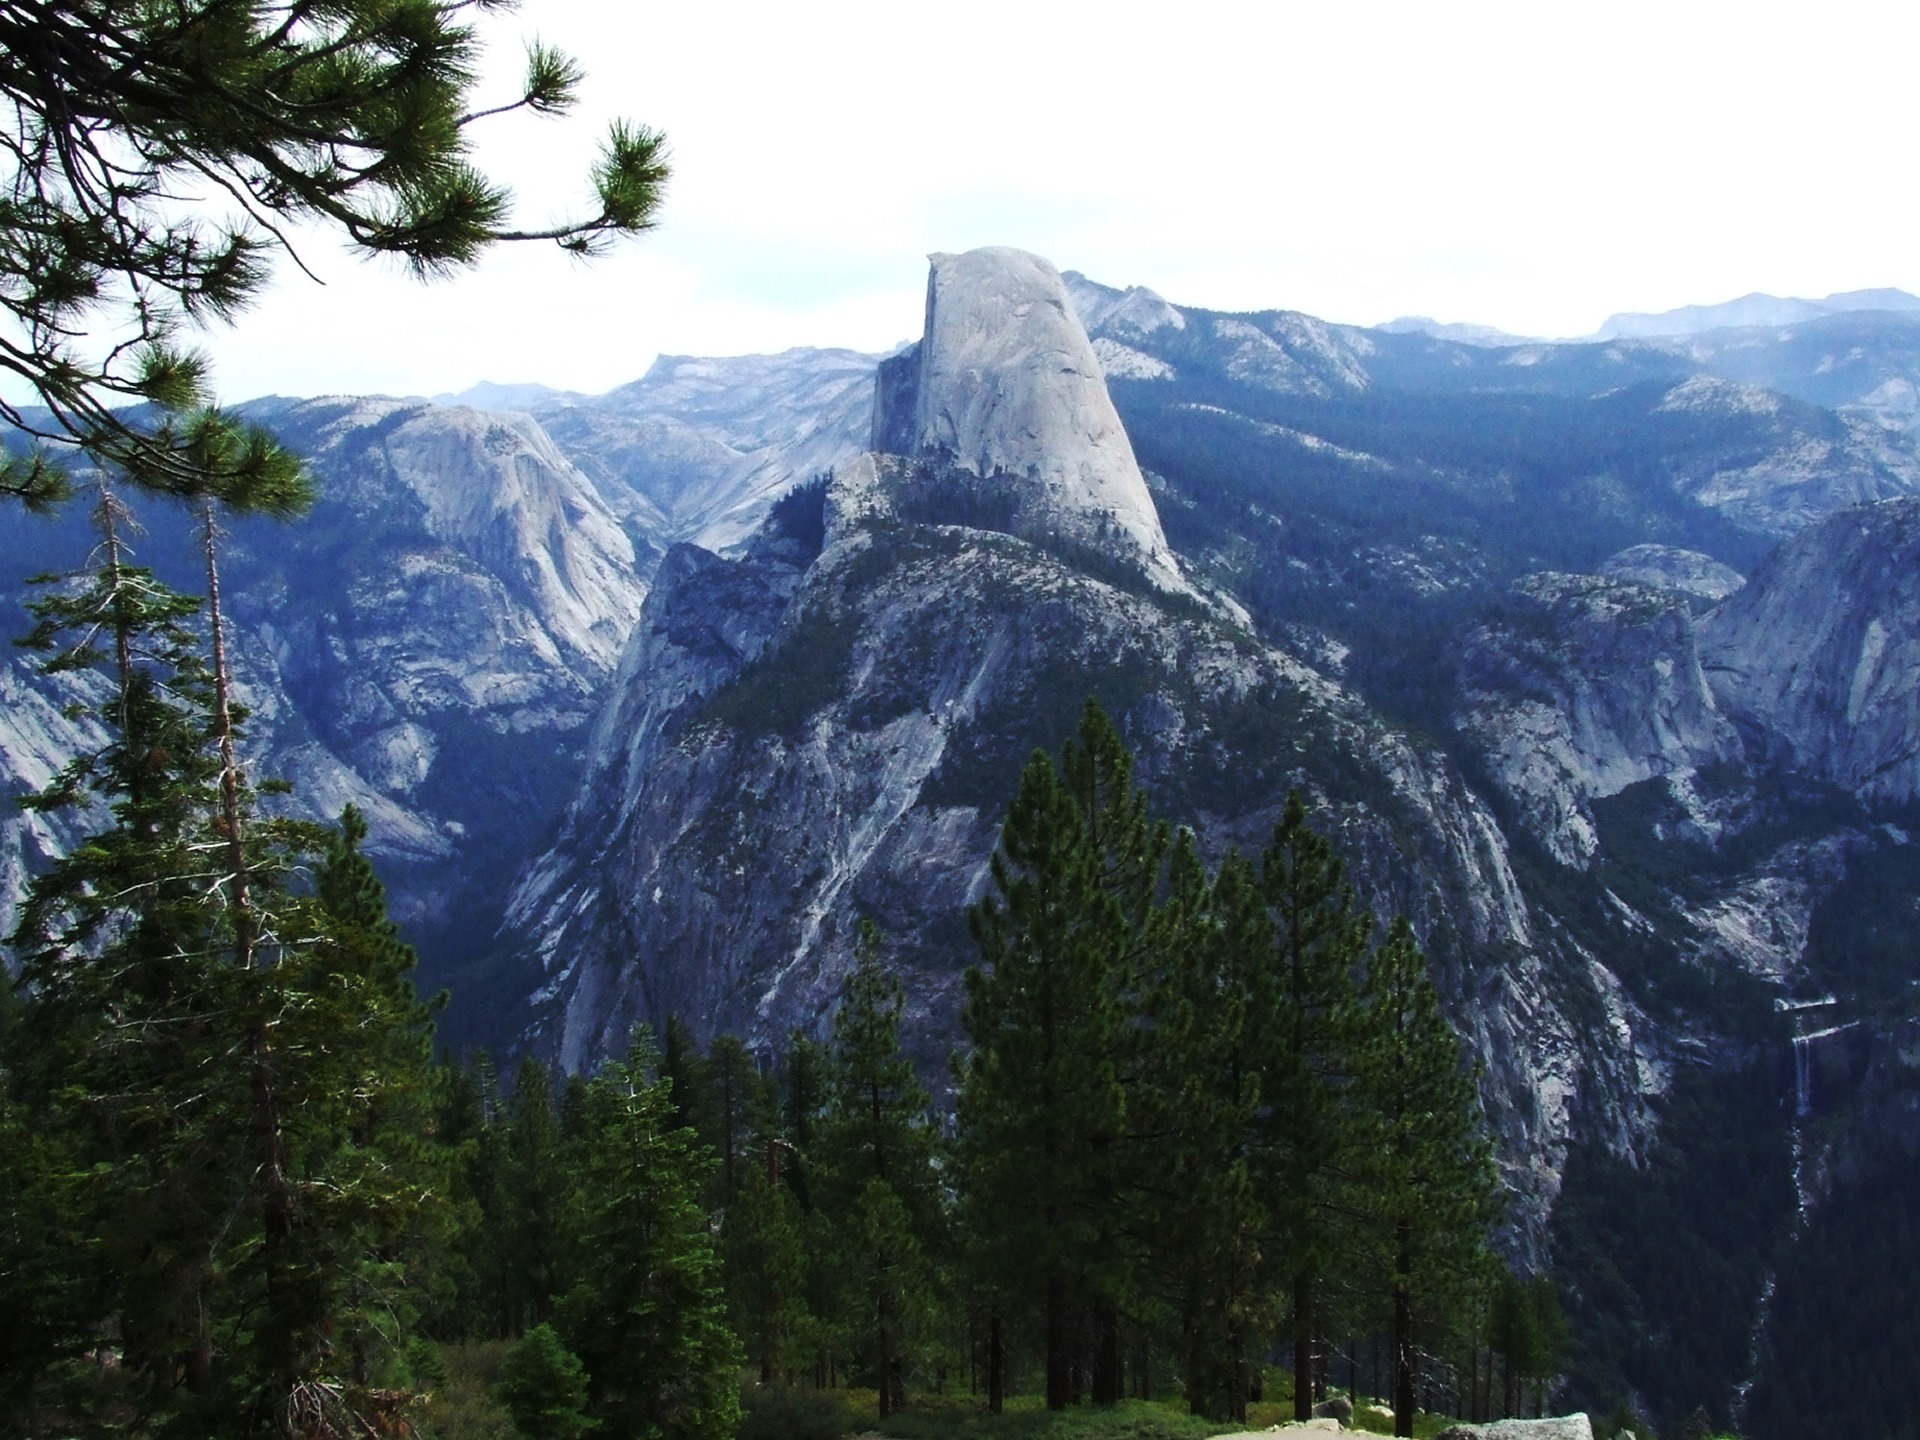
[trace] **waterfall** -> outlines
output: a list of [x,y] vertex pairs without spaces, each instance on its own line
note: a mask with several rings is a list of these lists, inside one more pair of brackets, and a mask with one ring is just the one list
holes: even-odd
[[1811,1098],[1813,1042],[1825,1040],[1858,1028],[1864,1021],[1853,1020],[1793,1037],[1796,1091],[1796,1120],[1811,1116]]
[[1796,1118],[1805,1118],[1811,1114],[1811,1074],[1812,1058],[1811,1037],[1806,1035],[1794,1035],[1793,1041],[1796,1093]]

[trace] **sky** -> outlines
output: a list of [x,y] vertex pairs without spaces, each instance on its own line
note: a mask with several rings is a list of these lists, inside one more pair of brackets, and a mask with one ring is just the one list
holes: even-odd
[[656,230],[586,264],[546,246],[498,247],[474,270],[424,285],[389,263],[358,260],[323,233],[298,240],[318,285],[289,264],[238,323],[202,334],[223,399],[327,393],[436,394],[491,380],[600,393],[642,375],[658,354],[733,355],[815,344],[882,352],[920,333],[928,253],[1007,243],[1114,286],[1146,285],[1176,303],[1228,310],[1287,308],[1360,325],[1413,313],[1547,337],[1589,334],[1613,311],[1656,311],[1756,292],[1811,296],[1880,285],[1920,291],[1919,200],[1909,158],[1920,7],[1887,3],[1473,3],[1437,3],[992,0],[951,3],[530,0],[485,22],[488,96],[510,88],[525,41],[536,36],[574,54],[587,72],[577,112],[557,122],[518,114],[487,121],[475,137],[478,164],[513,188],[529,225],[584,208],[586,169],[606,121],[619,115],[666,132],[675,170]]

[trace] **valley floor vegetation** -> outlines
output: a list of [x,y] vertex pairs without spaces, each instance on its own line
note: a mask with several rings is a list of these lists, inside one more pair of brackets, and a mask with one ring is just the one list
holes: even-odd
[[[25,804],[92,832],[34,881],[9,945],[18,972],[0,1000],[0,1434],[169,1436],[602,1435],[685,1440],[833,1432],[862,1415],[859,1386],[888,1433],[1034,1432],[1029,1410],[1142,1405],[1152,1435],[1170,1398],[1194,1416],[1243,1424],[1262,1412],[1267,1361],[1290,1358],[1296,1415],[1339,1384],[1389,1396],[1394,1434],[1413,1434],[1416,1409],[1509,1413],[1553,1363],[1552,1297],[1489,1260],[1496,1194],[1473,1079],[1405,922],[1377,937],[1297,796],[1264,855],[1205,866],[1196,837],[1152,820],[1119,736],[1094,706],[1058,757],[1035,753],[1008,811],[989,896],[969,914],[976,941],[950,1108],[938,1111],[900,1043],[905,994],[869,921],[828,1036],[794,1035],[776,1056],[721,1035],[703,1049],[676,1018],[591,1075],[560,1077],[525,1057],[505,1085],[487,1058],[434,1063],[433,1023],[350,809],[333,828],[285,819],[251,787],[219,608],[219,500],[203,500],[206,601],[174,593],[130,559],[126,509],[101,485],[96,556],[85,574],[48,579],[30,640],[101,740]],[[987,1420],[908,1401],[966,1393]]]

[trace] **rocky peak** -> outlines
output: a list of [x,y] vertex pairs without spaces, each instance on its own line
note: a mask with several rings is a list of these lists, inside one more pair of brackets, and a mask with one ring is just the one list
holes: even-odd
[[939,461],[951,479],[969,476],[1007,494],[1018,533],[1052,535],[1103,550],[1131,551],[1156,583],[1172,591],[1186,588],[1169,551],[1152,498],[1106,386],[1104,372],[1058,273],[1046,260],[1015,249],[996,247],[931,257],[924,339],[916,346],[882,363],[875,398],[873,446],[876,451]]
[[1111,335],[1129,338],[1140,338],[1162,329],[1185,330],[1187,322],[1184,313],[1155,292],[1143,286],[1133,286],[1118,290],[1094,282],[1078,272],[1068,270],[1062,277],[1074,311],[1089,334],[1104,331]]

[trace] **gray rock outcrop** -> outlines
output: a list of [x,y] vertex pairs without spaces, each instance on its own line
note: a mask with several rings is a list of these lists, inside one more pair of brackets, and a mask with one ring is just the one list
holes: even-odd
[[1747,586],[1700,622],[1700,646],[1707,677],[1722,708],[1752,734],[1771,762],[1832,781],[1871,801],[1904,801],[1920,795],[1920,500],[1901,499],[1841,512],[1788,541],[1754,572]]
[[1746,581],[1739,571],[1701,552],[1660,544],[1648,543],[1628,547],[1609,558],[1600,568],[1600,573],[1611,578],[1678,592],[1715,603],[1738,591]]
[[[1577,1122],[1627,1148],[1644,1132],[1643,1097],[1660,1087],[1644,1018],[1597,959],[1542,936],[1511,869],[1501,829],[1444,755],[1385,724],[1356,696],[1220,611],[1089,563],[1088,518],[1104,519],[1112,557],[1117,498],[1135,518],[1119,552],[1149,562],[1159,522],[1132,458],[1103,439],[1112,410],[1049,266],[1015,251],[936,259],[927,340],[882,365],[874,395],[876,453],[838,468],[810,525],[772,524],[737,560],[677,547],[662,564],[593,737],[585,776],[556,843],[520,872],[503,938],[515,964],[537,973],[527,1043],[574,1069],[593,1065],[642,1023],[678,1013],[704,1035],[730,1029],[764,1041],[824,1025],[846,978],[857,917],[871,914],[888,934],[909,993],[909,1042],[935,1061],[953,1040],[961,974],[972,955],[958,916],[983,890],[1002,812],[1035,745],[1056,749],[1093,693],[1119,722],[1155,795],[1216,846],[1262,847],[1291,787],[1311,795],[1377,911],[1407,914],[1431,946],[1484,1077],[1523,1244],[1537,1245]],[[929,485],[974,503],[1011,477],[1016,516],[922,513]],[[1618,750],[1639,741],[1625,718],[1589,725]],[[1593,581],[1663,611],[1655,593]]]
[[1013,523],[1019,533],[1051,533],[1091,547],[1129,552],[1156,583],[1167,589],[1185,589],[1133,450],[1106,388],[1104,373],[1056,270],[1038,256],[998,246],[957,255],[937,254],[931,257],[924,336],[917,347],[883,365],[875,395],[874,449],[913,458],[929,456],[978,483],[1002,489],[1013,502]]
[[661,356],[641,379],[589,401],[539,410],[538,417],[561,450],[586,475],[639,544],[659,547],[686,541],[720,553],[743,549],[771,506],[795,481],[849,462],[868,448],[876,356],[840,349],[794,349],[779,354],[717,358]]
[[1584,1412],[1566,1416],[1531,1419],[1510,1418],[1482,1424],[1460,1424],[1444,1429],[1436,1440],[1594,1440],[1591,1421]]
[[1600,577],[1548,573],[1531,577],[1512,588],[1498,616],[1468,635],[1459,664],[1462,705],[1454,723],[1480,748],[1498,785],[1513,799],[1523,824],[1563,863],[1582,867],[1593,860],[1600,842],[1589,803],[1643,780],[1738,757],[1741,745],[1733,725],[1719,712],[1702,672],[1690,617],[1667,595],[1644,586]]

